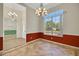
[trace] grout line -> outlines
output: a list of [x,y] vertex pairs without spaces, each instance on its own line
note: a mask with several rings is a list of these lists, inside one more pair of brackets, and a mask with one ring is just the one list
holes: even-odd
[[41,39],[41,40],[51,43],[55,44],[59,46],[71,49],[73,49],[73,50],[75,54],[73,55],[78,56],[79,54],[77,53],[79,50],[79,48],[77,47],[72,46],[60,43],[52,41],[47,40],[45,39]]
[[2,51],[2,55],[4,55],[13,51],[23,47],[33,43],[34,42],[40,39],[37,39],[32,41],[25,43],[27,44],[17,46],[13,48],[8,50],[4,50]]
[[49,42],[55,44],[63,46],[68,47],[75,49],[78,49],[79,51],[79,47],[72,46],[65,44],[63,44],[58,42],[50,41],[45,39],[41,39],[41,40]]
[[38,38],[40,39],[36,39],[32,41],[28,42],[25,44],[14,48],[6,51],[3,51],[3,55],[4,55],[13,51],[26,46],[26,47],[30,44],[34,43],[36,41],[40,40],[45,41],[50,43],[55,44],[59,46],[68,48],[72,48],[75,54],[76,57],[78,55],[77,52],[79,49],[79,48],[72,46],[60,43],[52,41],[46,40],[47,39]]
[[3,50],[2,53],[2,55],[4,55],[13,51],[20,48],[24,47],[26,44],[22,45],[20,45],[13,48],[7,50]]

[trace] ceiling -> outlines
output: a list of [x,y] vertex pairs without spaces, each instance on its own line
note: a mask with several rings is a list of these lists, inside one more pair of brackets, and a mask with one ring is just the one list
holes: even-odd
[[[61,3],[43,3],[43,6],[48,9],[55,7]],[[39,8],[40,7],[40,3],[26,3],[24,4],[32,8],[33,9]]]

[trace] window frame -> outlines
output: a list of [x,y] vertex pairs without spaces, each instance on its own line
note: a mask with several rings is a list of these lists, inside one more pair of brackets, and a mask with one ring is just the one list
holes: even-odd
[[[62,35],[57,35],[59,34],[55,35],[54,34],[53,35],[53,31],[49,31],[52,32],[52,33],[47,33],[46,29],[46,25],[44,21],[44,35],[51,35],[52,36],[63,37],[63,17],[64,19],[63,14],[60,15],[57,16],[60,16],[61,20],[60,18],[60,34]],[[53,17],[52,16],[52,18],[53,18]],[[45,20],[45,19],[44,18],[44,20]]]

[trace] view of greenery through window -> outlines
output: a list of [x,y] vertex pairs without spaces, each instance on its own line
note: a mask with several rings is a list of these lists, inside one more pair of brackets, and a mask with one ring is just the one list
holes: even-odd
[[45,23],[45,33],[49,34],[53,35],[51,34],[56,35],[61,35],[62,33],[62,28],[61,30],[62,26],[62,15],[56,15],[58,16],[54,16],[46,18],[45,17],[44,23],[45,21],[44,25]]

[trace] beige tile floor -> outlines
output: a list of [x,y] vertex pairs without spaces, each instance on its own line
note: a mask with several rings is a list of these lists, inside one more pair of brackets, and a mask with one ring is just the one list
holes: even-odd
[[41,40],[38,40],[34,42],[29,44],[22,47],[9,52],[3,55],[6,56],[74,56],[75,55],[75,51],[74,50],[69,48],[65,48],[61,46],[54,44]]
[[14,35],[8,35],[4,37],[3,44],[3,50],[8,50],[16,47],[21,45],[26,44],[26,40],[21,38],[16,38],[16,36]]

